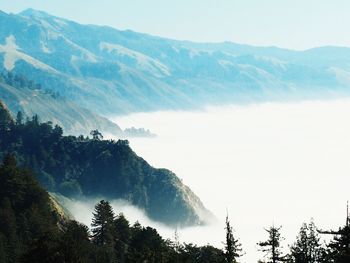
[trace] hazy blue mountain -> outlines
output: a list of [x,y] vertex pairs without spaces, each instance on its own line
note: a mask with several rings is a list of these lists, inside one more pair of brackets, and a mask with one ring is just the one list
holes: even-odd
[[68,97],[83,107],[104,115],[150,110],[199,107],[207,104],[309,98],[322,98],[349,94],[349,82],[350,48],[326,47],[297,52],[273,47],[255,47],[230,43],[196,43],[185,41],[177,41],[129,31],[122,31],[107,27],[91,25],[83,25],[42,12],[30,9],[16,15],[0,12],[0,66],[15,73],[33,77],[34,80]]
[[90,131],[96,129],[117,136],[123,137],[125,134],[118,125],[110,121],[106,118],[100,116],[86,109],[80,107],[67,99],[40,89],[34,89],[27,86],[17,87],[13,85],[9,85],[0,78],[0,100],[3,100],[8,106],[14,117],[19,110],[23,113],[23,118],[29,117],[30,119],[33,115],[38,114],[42,121],[50,121],[64,128],[65,133],[79,135],[81,134],[88,135]]

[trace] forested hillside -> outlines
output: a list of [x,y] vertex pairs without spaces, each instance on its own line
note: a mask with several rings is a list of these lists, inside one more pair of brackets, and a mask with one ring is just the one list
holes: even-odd
[[77,222],[62,217],[55,208],[48,194],[35,180],[34,175],[30,170],[19,168],[13,155],[7,155],[0,167],[0,263],[7,263],[98,263],[127,262],[131,263],[144,262],[156,263],[161,262],[186,262],[190,263],[203,262],[223,262],[224,252],[211,246],[199,247],[190,244],[181,246],[169,240],[165,240],[158,234],[156,230],[149,227],[143,227],[137,222],[131,226],[126,218],[120,213],[117,217],[107,201],[102,201],[96,205],[95,212],[92,216],[92,231],[90,232],[88,227]]
[[[96,205],[92,216],[91,229],[80,223],[62,216],[47,192],[36,182],[34,174],[28,169],[18,168],[14,155],[6,155],[0,168],[0,263],[116,263],[139,263],[143,262],[158,263],[239,263],[244,251],[238,239],[234,234],[230,221],[226,218],[226,236],[223,250],[208,245],[200,247],[192,244],[180,243],[176,231],[173,240],[164,240],[154,228],[141,226],[137,221],[132,226],[122,213],[116,215],[108,201],[102,200]],[[321,263],[348,263],[350,259],[350,236],[349,217],[346,224],[337,231],[318,231],[312,220],[309,224],[303,224],[294,243],[289,248],[289,253],[282,249],[283,238],[280,227],[273,226],[266,229],[267,235],[267,240],[258,243],[258,249],[263,252],[263,260],[258,262]],[[319,232],[334,235],[330,242],[326,243],[321,242]]]
[[49,122],[41,124],[37,115],[25,121],[20,111],[14,121],[4,105],[0,106],[0,157],[10,153],[15,153],[20,166],[32,168],[43,186],[50,191],[58,192],[66,196],[86,196],[91,197],[102,196],[115,199],[120,198],[128,201],[132,204],[144,209],[151,218],[172,225],[192,225],[203,224],[207,219],[212,217],[211,213],[205,208],[199,198],[171,171],[164,169],[156,169],[152,167],[144,160],[136,155],[129,146],[126,140],[115,141],[111,140],[103,140],[102,134],[97,130],[92,131],[92,138],[69,136],[63,136],[62,128]]
[[[22,257],[31,247],[36,248],[40,243],[40,239],[48,236],[57,234],[60,227],[65,221],[57,212],[53,207],[48,194],[35,180],[34,175],[30,170],[25,169],[21,169],[16,166],[16,159],[12,156],[6,156],[0,168],[0,258],[0,262],[18,262],[24,259]],[[25,260],[23,262],[31,262]]]

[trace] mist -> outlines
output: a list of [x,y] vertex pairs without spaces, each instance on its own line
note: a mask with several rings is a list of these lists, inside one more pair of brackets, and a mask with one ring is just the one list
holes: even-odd
[[[205,245],[208,243],[207,238],[207,233],[219,232],[223,238],[224,236],[224,230],[220,224],[213,224],[205,226],[189,227],[182,229],[165,225],[159,222],[156,222],[150,219],[143,210],[132,205],[128,202],[124,200],[109,200],[103,197],[95,198],[81,198],[77,199],[64,197],[55,195],[55,197],[59,199],[61,203],[63,203],[65,208],[71,213],[74,219],[90,227],[92,222],[93,213],[95,205],[101,200],[108,200],[111,204],[116,215],[123,213],[131,225],[138,221],[143,226],[149,226],[155,228],[164,239],[169,239],[173,241],[175,240],[175,231],[177,232],[180,242],[192,243],[200,245]],[[222,247],[222,242],[215,244],[219,247]]]
[[[284,247],[294,241],[302,223],[314,218],[316,225],[324,229],[336,229],[345,223],[346,202],[349,198],[348,190],[350,169],[350,100],[337,100],[335,101],[310,101],[295,103],[269,103],[210,108],[200,112],[191,112],[175,111],[136,114],[112,119],[123,128],[134,126],[143,127],[157,134],[157,138],[131,138],[130,143],[133,150],[154,166],[160,168],[167,168],[175,172],[201,199],[207,208],[213,212],[219,220],[218,224],[204,228],[195,228],[180,230],[180,241],[196,243],[200,245],[208,243],[221,248],[224,240],[224,222],[227,210],[236,234],[240,239],[246,253],[242,262],[255,262],[264,255],[257,251],[257,242],[266,240],[267,235],[263,228],[282,225],[282,235],[286,237]],[[125,213],[131,222],[138,220],[145,225],[150,225],[158,229],[165,238],[174,236],[174,230],[153,222],[137,210],[126,208]],[[113,202],[117,212],[124,209],[118,202]]]

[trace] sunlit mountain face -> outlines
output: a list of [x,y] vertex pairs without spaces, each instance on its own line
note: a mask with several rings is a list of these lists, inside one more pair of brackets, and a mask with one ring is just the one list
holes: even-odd
[[164,109],[189,109],[208,105],[262,101],[333,97],[348,94],[350,52],[348,48],[325,47],[299,52],[271,47],[263,48],[225,42],[217,44],[197,43],[171,40],[130,31],[122,31],[108,27],[83,25],[42,12],[30,9],[16,15],[1,13],[0,48],[0,65],[2,69],[26,75],[50,89],[57,91],[73,100],[81,106],[91,109],[101,114],[115,114]]

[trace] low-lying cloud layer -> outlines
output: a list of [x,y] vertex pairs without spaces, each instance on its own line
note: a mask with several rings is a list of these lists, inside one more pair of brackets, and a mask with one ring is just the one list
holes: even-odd
[[[209,242],[207,237],[208,233],[218,232],[222,234],[224,240],[224,228],[219,224],[215,224],[206,226],[190,227],[182,229],[175,229],[158,222],[155,222],[148,218],[144,211],[138,208],[123,200],[109,200],[102,197],[98,198],[90,198],[70,199],[59,197],[60,200],[77,221],[81,222],[90,227],[92,221],[94,206],[102,199],[110,201],[111,204],[116,214],[123,213],[132,226],[137,221],[144,226],[150,226],[157,229],[157,231],[161,234],[163,238],[174,240],[175,230],[177,231],[181,242],[193,243],[201,245],[205,245]],[[215,245],[221,246],[221,242]]]
[[[234,227],[243,244],[247,262],[255,262],[262,254],[257,252],[256,243],[267,238],[263,228],[272,224],[283,225],[282,234],[286,236],[285,246],[294,240],[302,223],[313,217],[318,226],[325,229],[336,228],[345,222],[345,210],[346,202],[349,198],[350,150],[350,100],[345,99],[334,101],[322,101],[291,103],[269,103],[206,109],[204,112],[167,112],[145,113],[116,118],[115,121],[123,127],[135,125],[149,129],[158,134],[158,138],[150,139],[135,138],[130,140],[131,147],[155,167],[166,167],[175,172],[201,198],[204,204],[223,222],[228,209]],[[224,239],[223,232],[208,231],[203,234],[204,241],[220,245]]]

